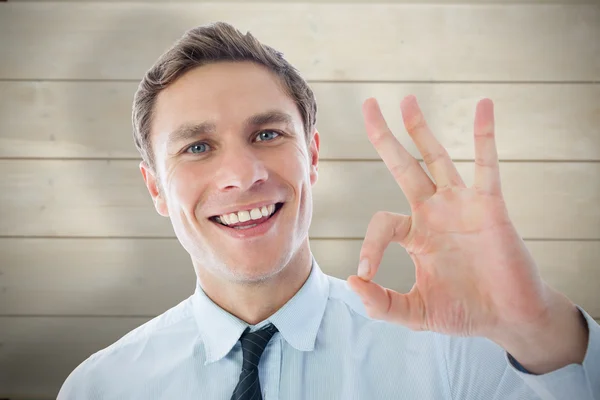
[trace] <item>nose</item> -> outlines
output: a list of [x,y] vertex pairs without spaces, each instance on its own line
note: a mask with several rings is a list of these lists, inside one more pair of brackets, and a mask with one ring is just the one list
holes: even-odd
[[235,149],[230,149],[223,154],[221,163],[216,173],[215,179],[218,189],[224,191],[236,189],[243,191],[250,189],[253,186],[261,183],[267,180],[268,174],[264,161],[251,149],[241,146]]

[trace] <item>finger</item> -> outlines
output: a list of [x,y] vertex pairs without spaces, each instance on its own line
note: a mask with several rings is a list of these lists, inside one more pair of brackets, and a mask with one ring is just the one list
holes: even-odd
[[461,177],[447,151],[433,135],[418,104],[415,96],[411,95],[404,98],[401,104],[401,108],[404,124],[407,131],[413,140],[434,180],[438,189],[453,187],[466,187]]
[[363,112],[368,138],[373,145],[412,206],[422,203],[433,195],[436,191],[435,186],[419,163],[399,142],[389,129],[377,102],[374,98],[368,98],[363,105]]
[[357,293],[364,305],[369,317],[390,322],[404,325],[413,330],[419,331],[427,329],[424,318],[424,306],[416,285],[414,285],[410,292],[406,294],[399,293],[390,289],[385,288],[371,281],[365,281],[354,275],[347,279],[348,284],[353,291]]
[[495,140],[494,115],[493,102],[489,99],[484,99],[478,102],[476,109],[474,125],[475,159],[474,188],[486,193],[501,196],[501,185],[498,155]]
[[358,275],[365,280],[372,280],[378,269],[386,249],[391,242],[396,242],[405,247],[410,233],[411,228],[412,218],[409,216],[382,211],[375,214],[369,223],[361,249],[359,257],[359,268]]

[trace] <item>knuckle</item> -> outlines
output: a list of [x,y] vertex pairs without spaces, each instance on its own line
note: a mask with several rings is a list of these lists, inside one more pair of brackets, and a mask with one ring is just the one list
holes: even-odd
[[422,113],[418,113],[413,116],[413,117],[406,120],[405,124],[406,128],[409,133],[414,133],[422,129],[427,128],[426,120],[425,119]]
[[406,162],[399,162],[393,165],[389,166],[389,170],[392,175],[396,181],[404,181],[404,176],[412,167],[419,166],[418,162],[415,158],[411,156]]
[[492,162],[485,157],[479,155],[475,157],[474,162],[476,166],[488,168],[492,168],[496,165],[494,164],[496,163]]
[[424,151],[422,155],[423,155],[423,161],[428,165],[432,164],[440,160],[442,160],[446,157],[447,153],[443,148],[440,148],[435,151]]
[[377,211],[373,216],[370,224],[377,226],[385,224],[391,218],[393,214],[391,212],[385,211]]
[[376,130],[371,134],[371,138],[372,144],[376,147],[380,147],[378,146],[383,145],[383,142],[388,139],[390,135],[393,135],[390,129],[386,126],[382,128]]

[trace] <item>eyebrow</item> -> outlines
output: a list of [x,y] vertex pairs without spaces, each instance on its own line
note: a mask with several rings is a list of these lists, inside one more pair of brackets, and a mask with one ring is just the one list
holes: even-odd
[[[215,122],[208,121],[200,123],[184,123],[168,135],[168,142],[175,143],[186,141],[203,136],[215,135],[217,130]],[[254,129],[269,124],[284,124],[291,132],[293,128],[293,122],[292,118],[289,114],[275,110],[265,111],[251,116],[247,118],[244,124],[246,130]]]

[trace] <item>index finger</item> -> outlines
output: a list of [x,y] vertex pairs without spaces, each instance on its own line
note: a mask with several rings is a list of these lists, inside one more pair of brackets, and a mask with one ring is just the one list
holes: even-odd
[[363,104],[363,112],[368,138],[373,145],[397,183],[401,188],[411,205],[415,205],[423,202],[435,194],[436,188],[434,184],[418,162],[401,144],[393,134],[389,128],[382,114],[379,106],[375,98],[369,98]]

